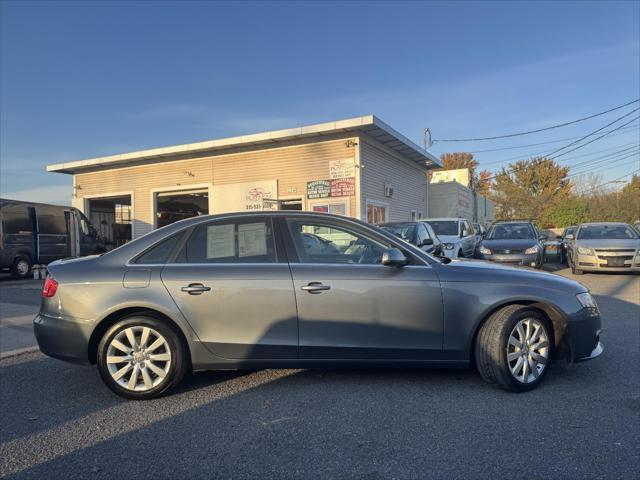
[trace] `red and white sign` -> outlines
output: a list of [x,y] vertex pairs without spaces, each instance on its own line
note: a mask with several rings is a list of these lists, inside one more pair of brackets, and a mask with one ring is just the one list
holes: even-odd
[[354,176],[349,178],[333,179],[331,181],[331,197],[336,197],[351,196],[355,195],[355,180]]

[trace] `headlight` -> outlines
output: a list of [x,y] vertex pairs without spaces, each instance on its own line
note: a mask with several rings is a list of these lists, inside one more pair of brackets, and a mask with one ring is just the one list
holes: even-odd
[[592,249],[584,247],[580,247],[577,249],[579,254],[586,255],[593,255]]
[[585,292],[576,295],[577,301],[581,304],[583,308],[588,308],[597,310],[598,308],[597,304],[595,300],[589,292]]
[[482,245],[479,249],[479,252],[484,255],[491,255],[492,253],[493,252],[489,249],[483,246]]
[[540,248],[536,245],[533,245],[535,246],[529,248],[524,251],[524,254],[533,254],[538,253],[539,249]]
[[454,248],[454,244],[452,243],[445,243],[444,246],[444,248],[448,250],[452,250]]

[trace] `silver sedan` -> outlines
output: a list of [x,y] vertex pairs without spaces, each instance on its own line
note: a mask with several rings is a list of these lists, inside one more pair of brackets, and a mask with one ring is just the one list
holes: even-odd
[[600,223],[589,223],[581,224],[573,235],[567,235],[566,239],[573,240],[568,246],[568,261],[574,274],[579,275],[586,271],[623,272],[640,272],[640,236],[632,227],[625,223],[602,222]]

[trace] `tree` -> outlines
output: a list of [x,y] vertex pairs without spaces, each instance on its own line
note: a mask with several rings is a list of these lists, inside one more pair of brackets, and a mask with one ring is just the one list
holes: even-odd
[[544,226],[557,227],[564,227],[572,225],[578,225],[581,223],[590,221],[590,211],[588,199],[575,195],[571,195],[554,206],[549,212]]
[[531,219],[540,225],[550,222],[550,214],[557,205],[566,200],[571,192],[572,184],[567,178],[569,167],[562,167],[552,159],[538,157],[527,160],[521,160],[504,168],[495,176],[492,188],[491,199],[496,202],[497,218],[505,220],[514,219]]
[[492,186],[493,175],[489,170],[484,170],[479,173],[475,186],[476,192],[480,194],[480,195],[489,196]]
[[476,168],[478,168],[478,162],[473,157],[473,153],[463,152],[454,152],[450,153],[444,153],[440,155],[440,159],[445,170],[456,170],[460,168],[469,168],[469,178],[472,186],[475,185]]

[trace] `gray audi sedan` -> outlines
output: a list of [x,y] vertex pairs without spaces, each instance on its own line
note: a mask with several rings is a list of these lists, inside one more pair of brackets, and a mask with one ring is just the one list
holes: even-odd
[[[551,359],[588,360],[601,354],[601,319],[596,303],[583,285],[555,275],[475,261],[438,259],[376,227],[346,217],[298,212],[247,213],[197,217],[171,224],[100,256],[58,261],[50,264],[39,313],[33,323],[41,351],[55,358],[96,365],[106,385],[119,395],[132,399],[148,399],[165,393],[191,371],[208,369],[409,366],[465,367],[474,363],[484,379],[514,392],[535,388],[547,373]],[[308,235],[322,239],[322,248],[307,240]]]

